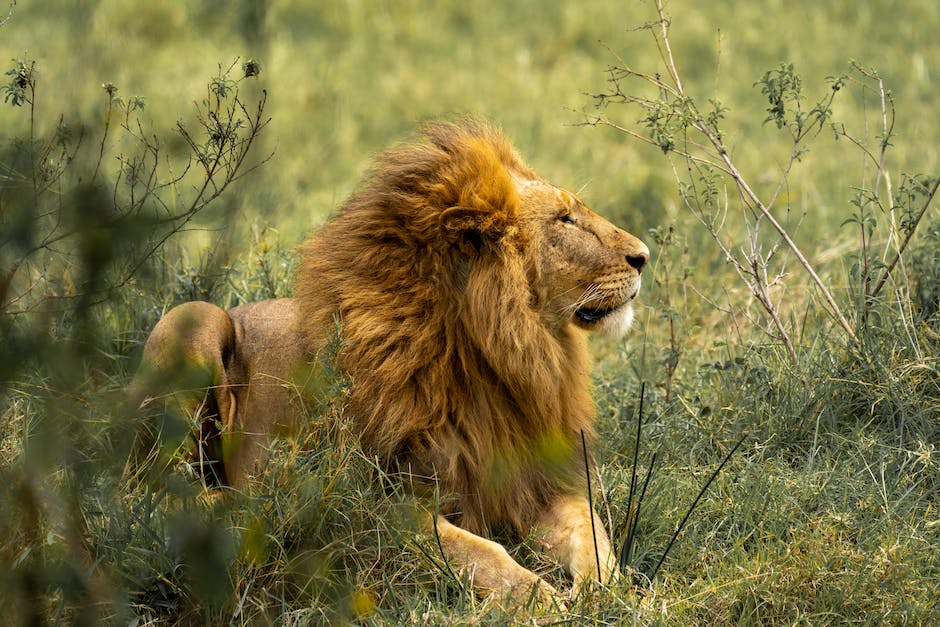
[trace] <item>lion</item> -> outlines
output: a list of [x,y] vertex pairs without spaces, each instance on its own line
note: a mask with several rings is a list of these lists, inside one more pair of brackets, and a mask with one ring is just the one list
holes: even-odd
[[616,559],[601,521],[589,506],[583,441],[590,450],[595,437],[586,332],[597,331],[620,337],[628,331],[649,250],[643,242],[594,213],[572,193],[541,179],[524,161],[498,128],[486,122],[473,121],[428,123],[420,139],[382,154],[363,185],[320,230],[303,243],[294,297],[246,304],[227,311],[206,302],[189,302],[172,309],[156,325],[146,343],[132,393],[145,406],[162,393],[153,382],[185,363],[203,368],[209,389],[176,394],[203,423],[198,454],[212,463],[218,483],[242,486],[263,464],[270,436],[295,429],[302,403],[294,392],[337,326],[343,339],[334,360],[350,383],[345,407],[363,447],[392,473],[401,474],[418,495],[440,494],[440,500],[425,512],[423,527],[434,532],[448,563],[468,574],[477,590],[513,601],[534,592],[541,599],[560,596],[546,580],[515,561],[493,537],[533,537],[572,575],[575,590],[588,581],[609,582],[616,574]]

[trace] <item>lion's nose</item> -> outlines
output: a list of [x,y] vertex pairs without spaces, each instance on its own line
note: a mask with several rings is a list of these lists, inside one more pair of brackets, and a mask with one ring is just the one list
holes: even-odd
[[648,252],[643,251],[636,253],[627,255],[626,258],[627,263],[636,270],[638,274],[641,272],[649,257]]

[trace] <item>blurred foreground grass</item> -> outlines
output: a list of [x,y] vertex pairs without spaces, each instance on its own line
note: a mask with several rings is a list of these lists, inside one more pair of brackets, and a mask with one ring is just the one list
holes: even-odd
[[[597,112],[589,95],[606,89],[607,68],[619,58],[652,72],[662,54],[639,27],[656,18],[652,4],[485,2],[456,7],[446,2],[45,2],[20,2],[0,32],[4,58],[36,60],[36,107],[1,106],[0,213],[4,265],[23,247],[23,217],[43,207],[82,226],[33,266],[15,308],[3,300],[0,474],[0,610],[18,622],[248,622],[502,623],[513,617],[468,593],[418,548],[407,502],[359,449],[344,424],[340,401],[311,409],[310,427],[294,442],[279,442],[266,476],[242,494],[210,499],[181,470],[132,483],[123,476],[129,428],[121,397],[146,333],[169,306],[198,297],[228,305],[289,293],[295,244],[348,196],[374,152],[411,134],[421,120],[469,113],[495,120],[545,178],[578,191],[590,205],[650,242],[654,258],[633,337],[623,346],[597,340],[596,390],[603,441],[604,517],[623,540],[640,380],[648,381],[640,471],[657,455],[631,561],[639,576],[572,602],[570,618],[600,623],[741,624],[930,623],[940,620],[940,498],[938,494],[940,223],[928,214],[889,291],[864,317],[853,306],[858,288],[857,228],[847,224],[858,187],[872,187],[875,169],[850,142],[824,133],[796,166],[785,193],[792,231],[858,324],[859,344],[846,343],[795,266],[782,280],[783,312],[799,346],[795,364],[748,319],[748,294],[698,221],[683,208],[663,153],[608,128],[576,126]],[[826,77],[846,73],[850,58],[877,69],[898,106],[886,169],[897,190],[904,172],[937,176],[940,123],[935,113],[940,5],[923,0],[889,5],[808,2],[716,3],[671,2],[673,51],[690,93],[701,102],[720,98],[733,155],[763,195],[774,189],[789,143],[765,118],[768,101],[754,85],[768,69],[792,61],[811,101],[827,93]],[[240,84],[241,99],[254,104],[266,89],[268,124],[252,149],[256,162],[274,156],[198,213],[127,281],[110,282],[126,257],[146,249],[154,225],[109,227],[110,187],[87,186],[101,153],[101,180],[121,186],[128,171],[115,157],[134,153],[135,140],[115,126],[101,145],[112,83],[126,106],[135,95],[145,99],[141,126],[160,140],[163,163],[185,163],[192,151],[174,127],[198,128],[197,107],[210,80],[236,60],[260,60],[262,75]],[[82,146],[38,205],[23,160],[36,146],[25,138],[54,138],[60,117]],[[876,92],[853,83],[834,104],[833,118],[877,148],[882,119]],[[656,580],[644,581],[691,500],[735,440],[748,438],[698,507]],[[515,553],[564,587],[564,576],[521,545]],[[871,229],[878,247],[889,250],[888,215],[878,214]],[[603,112],[628,127],[638,119],[610,104]],[[194,194],[189,179],[166,197],[183,203]],[[341,400],[343,381],[329,380],[327,399]],[[747,230],[732,214],[731,235]]]

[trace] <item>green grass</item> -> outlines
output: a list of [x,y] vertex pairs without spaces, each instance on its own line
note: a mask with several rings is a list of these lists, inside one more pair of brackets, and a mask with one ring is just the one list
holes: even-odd
[[[294,440],[277,442],[266,473],[242,493],[208,498],[184,464],[130,481],[123,470],[131,438],[123,394],[149,329],[169,306],[198,297],[227,306],[291,292],[295,245],[350,194],[374,152],[411,135],[421,120],[472,113],[499,122],[536,169],[652,245],[635,330],[625,343],[594,340],[603,491],[595,503],[619,543],[624,542],[641,382],[647,382],[638,476],[653,468],[637,525],[631,578],[571,601],[569,614],[542,618],[601,624],[928,624],[940,621],[940,323],[938,317],[940,222],[931,208],[886,290],[865,313],[860,303],[858,226],[848,223],[859,188],[874,190],[876,169],[851,142],[822,132],[795,167],[778,210],[852,323],[858,342],[847,339],[791,256],[778,295],[797,359],[759,329],[760,310],[701,224],[683,207],[668,159],[660,150],[609,128],[582,126],[618,57],[639,71],[664,73],[659,50],[641,26],[657,17],[651,3],[542,3],[348,2],[186,3],[103,0],[82,5],[50,0],[18,4],[0,33],[5,59],[36,59],[35,136],[51,138],[60,116],[81,144],[56,186],[36,198],[28,177],[29,107],[0,106],[0,267],[5,273],[46,211],[91,226],[41,252],[12,285],[24,298],[0,297],[0,613],[16,622],[141,623],[501,623],[525,620],[465,591],[414,529],[410,500],[360,449],[342,413],[342,379],[327,380],[325,400]],[[793,62],[809,103],[828,94],[827,77],[847,73],[850,59],[877,69],[895,102],[896,119],[885,169],[896,192],[905,174],[937,175],[940,137],[932,59],[940,57],[940,7],[926,0],[893,7],[810,2],[711,3],[670,2],[672,50],[687,91],[702,107],[713,97],[729,108],[722,125],[731,155],[762,199],[773,193],[791,146],[786,135],[764,121],[768,104],[755,82],[782,63]],[[109,232],[109,199],[85,188],[98,157],[108,186],[119,176],[117,155],[132,155],[139,144],[114,125],[101,147],[108,101],[103,82],[146,99],[141,120],[178,172],[189,150],[173,127],[199,128],[194,104],[207,97],[206,83],[237,57],[259,59],[262,76],[241,83],[241,98],[252,105],[267,89],[269,124],[252,150],[256,161],[274,153],[260,169],[234,184],[159,250],[130,280],[111,286],[122,261],[148,242],[153,226]],[[856,75],[834,101],[833,118],[876,151],[882,117],[877,94]],[[655,578],[647,580],[688,507],[730,448],[745,440],[701,500]],[[876,265],[891,252],[890,213],[875,210],[870,258]],[[522,541],[511,552],[565,590],[565,575]],[[723,181],[731,202],[725,235],[736,248],[745,245],[743,215],[733,188]],[[638,110],[611,103],[602,113],[643,135]],[[170,197],[182,204],[193,196],[194,173]],[[635,94],[659,96],[640,83]]]

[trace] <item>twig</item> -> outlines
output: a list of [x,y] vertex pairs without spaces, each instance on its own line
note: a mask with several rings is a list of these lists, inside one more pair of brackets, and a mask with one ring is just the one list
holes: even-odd
[[907,247],[915,232],[917,227],[926,213],[940,186],[940,176],[935,181],[922,207],[918,213],[902,243],[898,248],[894,257],[891,262],[886,268],[871,294],[870,299],[875,299],[896,266],[900,260],[903,253]]
[[[785,229],[762,202],[737,169],[726,151],[722,149],[718,153],[738,187],[768,221],[777,232],[817,286],[830,309],[832,315],[850,338],[857,340],[856,334],[844,316],[831,293],[816,272],[812,265]],[[720,143],[711,132],[700,120],[696,120],[693,125],[710,140],[716,148],[720,148]]]
[[16,0],[11,0],[9,9],[7,14],[0,22],[0,27],[1,27],[11,20],[13,16],[16,4]]
[[669,22],[665,15],[663,0],[657,0],[657,11],[659,18],[659,24],[662,34],[665,51],[665,61],[669,70],[679,96],[684,95],[684,92],[679,74],[676,67],[672,53],[668,35]]
[[103,158],[110,127],[114,101],[114,95],[115,91],[110,84],[104,88],[108,96],[108,102],[104,126],[99,147],[99,153],[95,165],[91,180],[91,185],[95,184]]

